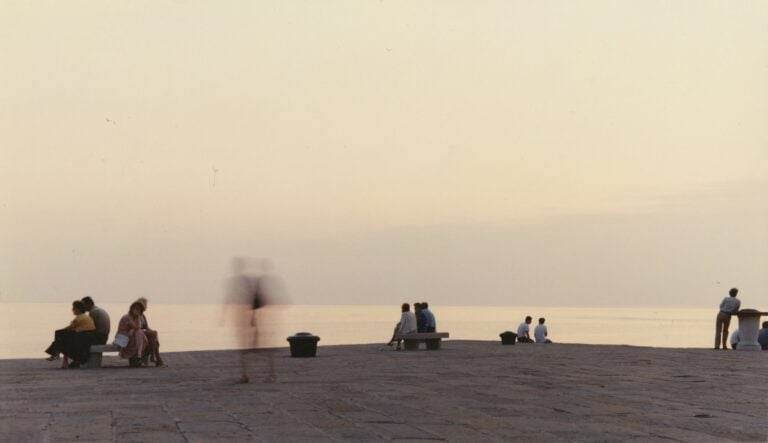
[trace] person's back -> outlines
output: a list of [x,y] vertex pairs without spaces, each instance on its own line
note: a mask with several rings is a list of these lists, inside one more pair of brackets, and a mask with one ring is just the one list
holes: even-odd
[[426,332],[436,332],[436,320],[434,315],[429,308],[427,302],[422,302],[422,313],[424,314],[426,321]]
[[762,329],[759,330],[758,337],[758,341],[761,346],[762,350],[768,350],[768,321],[762,323]]
[[529,326],[532,320],[531,316],[526,316],[525,321],[521,323],[518,327],[517,334],[518,342],[525,343],[531,343],[534,341],[530,337],[529,330],[530,332]]
[[111,327],[111,322],[108,313],[103,309],[97,306],[93,306],[88,313],[93,320],[95,326],[97,341],[101,344],[105,344],[108,340]]
[[415,314],[412,311],[402,312],[401,317],[399,334],[405,334],[414,333],[418,331],[417,324],[417,320]]

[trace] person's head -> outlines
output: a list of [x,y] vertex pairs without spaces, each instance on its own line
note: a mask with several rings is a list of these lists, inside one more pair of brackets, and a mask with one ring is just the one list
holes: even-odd
[[413,304],[415,313],[416,312],[420,312],[422,310],[422,306],[421,303],[417,302]]
[[86,311],[90,311],[93,307],[94,306],[94,302],[92,298],[89,296],[87,296],[81,299],[81,300],[84,305]]
[[736,297],[738,293],[738,289],[734,287],[730,289],[729,293],[731,297]]
[[135,301],[130,305],[129,312],[132,316],[137,317],[143,314],[144,310],[145,310],[144,306],[141,302],[137,301]]
[[525,318],[525,322],[526,324],[530,324],[532,321],[532,317],[530,316],[526,316]]
[[409,312],[410,310],[410,305],[407,303],[403,303],[401,307],[401,311],[404,312]]
[[72,304],[72,310],[75,315],[77,315],[82,314],[86,312],[85,306],[82,301],[78,300],[74,300]]
[[421,305],[422,309],[428,309],[429,306],[427,302],[422,302]]
[[768,328],[768,321],[766,321],[762,323],[762,328]]
[[539,318],[538,320],[538,324],[544,324],[545,322],[545,318],[541,317],[543,318]]
[[143,311],[146,311],[148,307],[148,301],[145,297],[141,297],[137,299],[136,302],[140,303],[143,307]]

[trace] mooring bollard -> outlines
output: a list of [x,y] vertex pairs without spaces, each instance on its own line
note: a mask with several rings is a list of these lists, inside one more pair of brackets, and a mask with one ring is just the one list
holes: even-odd
[[319,337],[307,332],[299,332],[287,338],[290,346],[291,357],[316,357],[317,343],[320,339]]
[[509,331],[506,331],[498,335],[501,337],[501,344],[504,345],[514,345],[517,337],[517,334],[513,332]]
[[742,309],[736,313],[739,319],[739,341],[736,349],[739,351],[761,351],[761,346],[758,341],[759,328],[761,316],[768,316],[768,312],[762,312],[756,309]]

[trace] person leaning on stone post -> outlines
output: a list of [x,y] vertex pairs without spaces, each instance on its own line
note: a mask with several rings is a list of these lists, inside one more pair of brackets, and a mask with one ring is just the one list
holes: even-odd
[[725,297],[722,301],[719,308],[719,312],[716,318],[716,333],[714,350],[720,349],[721,342],[722,344],[722,349],[727,349],[728,335],[731,318],[740,308],[740,300],[736,298],[738,293],[738,288],[731,288],[729,292],[729,297]]

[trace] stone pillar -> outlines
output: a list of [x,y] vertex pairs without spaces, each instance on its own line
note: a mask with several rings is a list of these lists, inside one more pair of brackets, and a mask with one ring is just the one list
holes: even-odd
[[737,348],[740,351],[760,351],[761,347],[757,340],[760,324],[760,320],[761,316],[768,315],[768,312],[761,312],[755,309],[742,309],[736,313],[739,319],[739,333],[740,339]]

